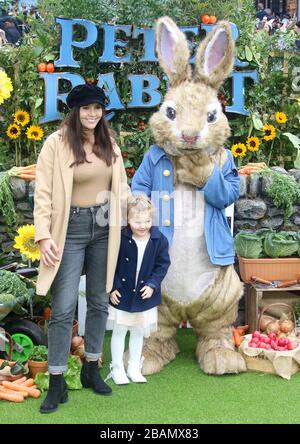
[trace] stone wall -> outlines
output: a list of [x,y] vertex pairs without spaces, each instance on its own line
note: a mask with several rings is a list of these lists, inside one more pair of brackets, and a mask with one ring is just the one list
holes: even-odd
[[[27,181],[20,179],[16,177],[10,177],[10,183],[11,187],[15,204],[15,207],[18,219],[18,226],[25,224],[33,224],[32,201],[32,196],[34,192],[34,181]],[[7,227],[4,222],[4,218],[2,214],[0,216],[0,243],[1,247],[0,252],[8,253],[13,250],[13,246],[14,242],[9,236],[7,232]],[[13,251],[17,253],[17,249]]]
[[[243,175],[241,178],[240,199],[235,203],[234,222],[234,229],[235,233],[240,230],[255,230],[261,228],[270,228],[276,230],[282,229],[284,224],[284,213],[282,209],[278,209],[267,195],[266,191],[268,186],[268,180],[254,175],[248,176]],[[294,213],[289,217],[288,226],[292,231],[296,230],[300,230],[300,202],[294,205]],[[294,169],[287,172],[283,168],[275,167],[273,169],[284,174],[288,174],[294,177],[299,184],[300,182],[300,170]]]
[[[254,177],[256,176],[241,176],[241,182],[240,199],[235,203],[234,224],[234,229],[235,233],[242,229],[247,229],[254,230],[260,228],[266,228],[281,229],[283,225],[283,211],[275,207],[270,198],[267,197],[266,192],[267,183],[265,179]],[[20,225],[33,223],[32,206],[32,197],[34,190],[34,181],[29,182],[15,177],[11,177],[11,186],[15,203],[19,224]],[[9,238],[7,231],[7,226],[5,225],[3,215],[0,215],[0,243],[2,252],[8,253],[12,250],[13,240]],[[300,201],[294,208],[294,213],[289,219],[289,225],[292,230],[300,230]],[[273,168],[279,171],[294,176],[298,183],[300,183],[300,170],[290,170],[288,173],[284,170],[280,168]]]

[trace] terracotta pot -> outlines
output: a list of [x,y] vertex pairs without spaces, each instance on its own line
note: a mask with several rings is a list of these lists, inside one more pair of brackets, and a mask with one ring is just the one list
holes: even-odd
[[28,360],[27,362],[31,377],[34,379],[37,373],[40,372],[45,373],[48,369],[48,362],[46,361],[34,361]]

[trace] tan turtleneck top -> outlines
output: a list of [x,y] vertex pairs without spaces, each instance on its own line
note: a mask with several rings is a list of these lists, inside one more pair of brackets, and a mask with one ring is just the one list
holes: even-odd
[[73,187],[72,194],[71,205],[81,207],[89,207],[97,205],[107,200],[107,196],[103,192],[110,191],[111,187],[112,171],[112,166],[107,166],[105,162],[97,157],[94,153],[87,154],[87,160],[92,163],[85,162],[78,165],[74,165]]

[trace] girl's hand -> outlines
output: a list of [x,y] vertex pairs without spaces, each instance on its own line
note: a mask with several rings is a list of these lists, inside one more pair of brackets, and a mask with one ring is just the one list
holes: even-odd
[[146,285],[140,290],[142,293],[141,295],[142,299],[147,299],[151,297],[154,291],[155,290],[151,287]]
[[56,262],[60,261],[59,260],[59,249],[56,244],[52,239],[43,239],[39,241],[40,251],[41,258],[44,264],[48,267],[54,267]]
[[110,295],[110,299],[112,303],[112,304],[117,305],[118,305],[120,301],[119,299],[121,296],[121,295],[118,290],[113,291]]

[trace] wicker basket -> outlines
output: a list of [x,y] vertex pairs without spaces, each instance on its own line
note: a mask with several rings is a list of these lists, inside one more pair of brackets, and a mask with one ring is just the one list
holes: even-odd
[[[296,350],[298,350],[296,357],[295,354],[295,350],[279,352],[271,350],[272,358],[276,360],[276,355],[286,358],[286,362],[288,369],[284,368],[283,370],[274,367],[273,361],[269,359],[266,355],[270,355],[267,350],[265,356],[264,351],[265,350],[259,349],[263,352],[257,356],[250,356],[246,353],[244,349],[247,348],[247,344],[250,339],[252,335],[246,335],[245,337],[246,343],[241,345],[239,350],[246,362],[247,370],[261,372],[266,373],[277,374],[283,378],[288,379],[294,374],[299,371],[300,367],[298,363],[300,359],[300,345]],[[289,304],[279,302],[277,303],[269,304],[262,310],[258,319],[257,327],[260,325],[260,320],[265,311],[272,306],[277,305],[283,306],[289,309],[293,316],[295,325],[296,323],[295,315],[293,309]]]
[[[11,375],[10,371],[7,367],[2,370],[0,370],[0,385],[2,381],[9,381],[11,382],[19,379],[24,376],[23,374],[15,375]],[[12,357],[13,345],[12,339],[9,333],[5,331],[5,336],[7,337],[9,345],[8,358],[8,362],[10,367],[16,363],[16,361],[12,361]],[[5,361],[7,361],[4,359],[0,359],[0,365]]]

